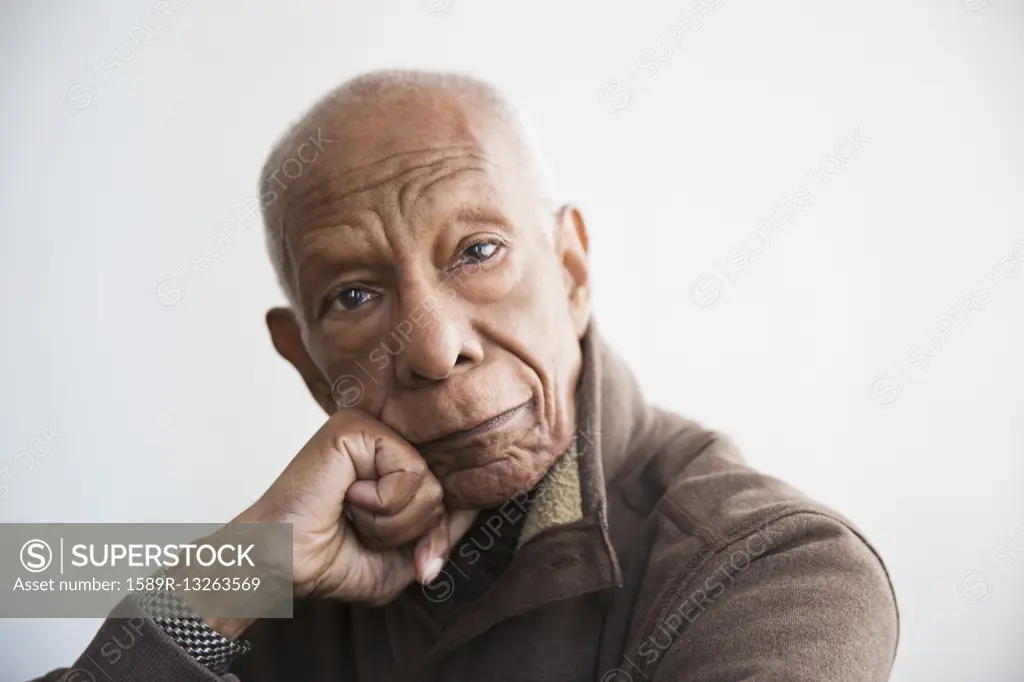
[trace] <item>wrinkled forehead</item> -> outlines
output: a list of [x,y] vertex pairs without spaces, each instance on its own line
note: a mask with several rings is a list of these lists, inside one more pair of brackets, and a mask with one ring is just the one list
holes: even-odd
[[480,203],[508,213],[509,220],[521,219],[532,210],[514,139],[496,118],[479,109],[468,108],[448,93],[412,93],[400,91],[338,107],[325,103],[320,110],[314,112],[298,139],[320,138],[318,157],[304,166],[293,180],[284,179],[288,186],[279,188],[278,210],[284,238],[289,245],[303,240],[304,232],[320,227],[347,212],[410,212],[414,206],[419,214],[449,209],[452,202]]

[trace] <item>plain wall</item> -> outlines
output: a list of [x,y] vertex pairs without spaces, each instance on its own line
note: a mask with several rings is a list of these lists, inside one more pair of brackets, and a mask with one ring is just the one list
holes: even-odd
[[[604,333],[631,362],[650,398],[733,436],[754,466],[791,482],[860,524],[887,560],[901,605],[902,635],[893,680],[1024,680],[1024,562],[1005,543],[1024,548],[1024,201],[1024,4],[1013,0],[728,2],[386,0],[354,2],[178,1],[162,20],[152,2],[121,0],[102,3],[7,2],[0,11],[0,207],[0,295],[4,327],[0,357],[0,470],[17,477],[0,500],[0,521],[226,521],[258,497],[324,418],[293,371],[272,350],[263,322],[265,308],[281,302],[257,226],[239,233],[203,273],[189,259],[216,245],[217,228],[254,193],[261,160],[278,134],[319,94],[362,70],[392,66],[469,70],[498,84],[530,114],[565,198],[580,205],[591,229],[597,319]],[[0,620],[0,680],[23,680],[74,660],[98,626],[99,620]],[[811,181],[816,195],[785,228],[771,226],[777,205]],[[13,460],[46,429],[61,434],[44,456]]]

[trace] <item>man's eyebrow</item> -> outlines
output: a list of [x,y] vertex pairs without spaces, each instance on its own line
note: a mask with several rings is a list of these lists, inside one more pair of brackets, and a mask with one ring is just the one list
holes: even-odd
[[504,228],[509,228],[509,222],[502,212],[490,206],[481,204],[474,204],[460,207],[444,218],[442,223],[449,225],[456,223],[489,224]]

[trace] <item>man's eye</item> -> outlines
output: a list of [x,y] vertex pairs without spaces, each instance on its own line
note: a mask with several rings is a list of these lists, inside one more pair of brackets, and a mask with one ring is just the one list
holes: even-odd
[[499,244],[492,242],[482,242],[469,247],[463,251],[466,261],[472,263],[477,263],[485,261],[493,257],[500,247]]
[[359,307],[373,298],[374,292],[361,288],[351,287],[338,292],[331,301],[332,308],[346,310],[352,310]]

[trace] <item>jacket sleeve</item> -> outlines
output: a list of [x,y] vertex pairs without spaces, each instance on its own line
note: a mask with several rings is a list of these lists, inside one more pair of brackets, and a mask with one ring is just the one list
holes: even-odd
[[112,611],[119,616],[106,619],[89,645],[71,667],[56,669],[30,682],[93,682],[100,680],[111,682],[238,682],[238,678],[231,674],[220,676],[214,674],[193,658],[130,600],[126,599]]
[[[653,682],[725,682],[748,681],[821,682],[871,682],[888,680],[898,640],[898,614],[893,590],[884,565],[866,541],[839,520],[812,511],[788,515],[761,529],[768,549],[746,563],[754,554],[741,540],[715,553],[670,603],[674,606],[650,632],[649,649],[658,655]],[[658,639],[674,630],[679,638],[659,652]]]

